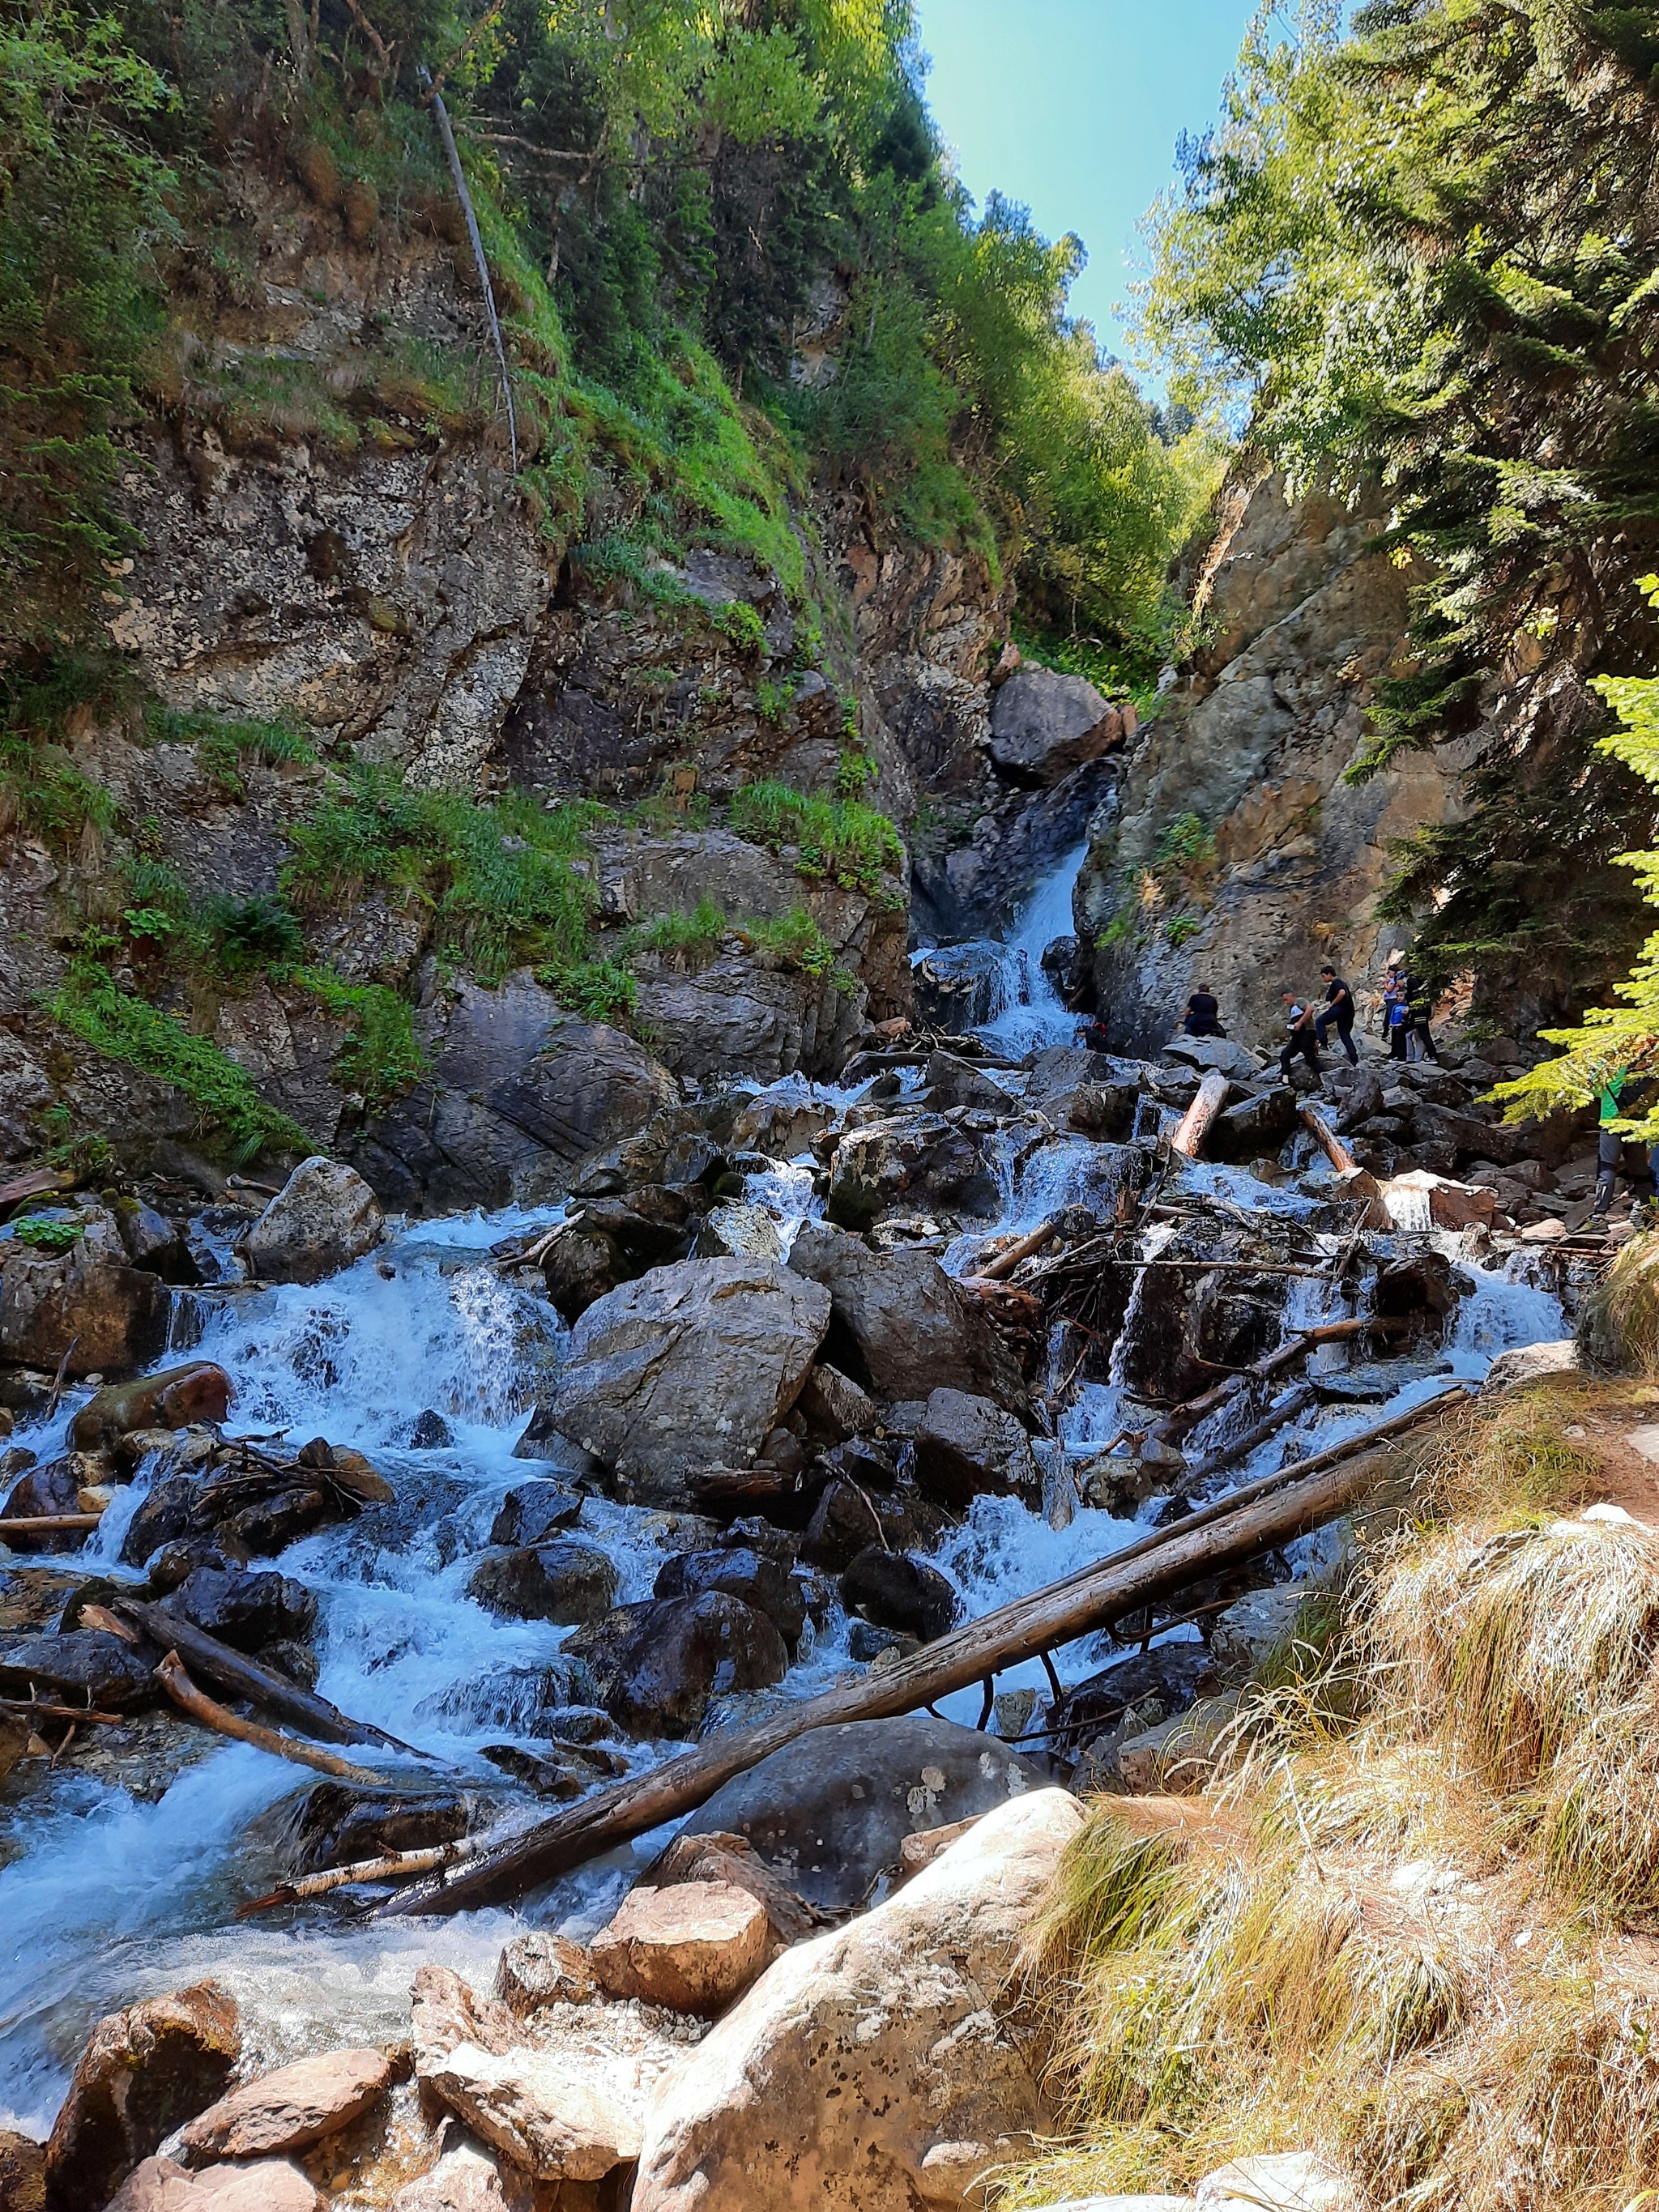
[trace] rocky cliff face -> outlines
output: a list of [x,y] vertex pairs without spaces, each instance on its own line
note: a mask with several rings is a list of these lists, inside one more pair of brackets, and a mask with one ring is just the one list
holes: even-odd
[[1119,817],[1100,823],[1076,895],[1079,933],[1094,945],[1097,989],[1118,1045],[1138,1049],[1167,1037],[1196,981],[1215,990],[1231,1033],[1255,1040],[1275,1032],[1282,985],[1309,990],[1327,958],[1349,975],[1364,1001],[1390,946],[1375,910],[1390,872],[1389,841],[1454,817],[1465,748],[1401,753],[1397,765],[1358,787],[1343,780],[1360,752],[1371,690],[1402,650],[1410,574],[1367,548],[1377,519],[1316,495],[1291,504],[1277,478],[1261,484],[1212,551],[1209,573],[1212,641],[1133,748],[1124,767]]

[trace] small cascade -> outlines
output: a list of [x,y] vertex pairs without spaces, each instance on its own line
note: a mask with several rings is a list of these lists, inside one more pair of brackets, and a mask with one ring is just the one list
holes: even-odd
[[1074,934],[1073,896],[1089,848],[1085,843],[1068,854],[1016,912],[1000,959],[1003,1006],[978,1032],[1014,1058],[1034,1048],[1073,1042],[1080,1018],[1065,1006],[1048,975],[1042,967],[1042,954],[1051,942]]

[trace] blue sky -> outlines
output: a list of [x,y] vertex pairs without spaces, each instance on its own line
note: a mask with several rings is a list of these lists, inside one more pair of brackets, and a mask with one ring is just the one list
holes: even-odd
[[1217,116],[1221,83],[1231,67],[1255,0],[920,0],[922,46],[933,59],[926,91],[941,133],[956,152],[961,179],[981,204],[992,188],[1030,206],[1040,230],[1052,237],[1074,229],[1087,246],[1090,262],[1073,290],[1073,311],[1091,319],[1108,350],[1122,351],[1122,325],[1113,307],[1127,301],[1139,217],[1173,179],[1174,149],[1181,130],[1200,131]]

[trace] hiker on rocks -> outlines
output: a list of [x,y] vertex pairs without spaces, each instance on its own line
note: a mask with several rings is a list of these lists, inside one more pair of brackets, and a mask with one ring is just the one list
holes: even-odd
[[1620,1097],[1628,1080],[1628,1072],[1622,1069],[1610,1077],[1600,1092],[1596,1184],[1591,1218],[1605,1219],[1611,1207],[1622,1158],[1624,1134],[1613,1126],[1620,1117]]
[[1282,1078],[1289,1081],[1294,1059],[1303,1057],[1317,1076],[1322,1069],[1312,1006],[1304,1006],[1288,986],[1280,994],[1286,1010],[1287,1039],[1279,1058]]
[[1184,1034],[1193,1036],[1224,1036],[1225,1033],[1219,1021],[1218,1002],[1206,985],[1200,982],[1194,988],[1185,1007],[1182,1027]]
[[1410,1056],[1408,1050],[1410,1016],[1404,970],[1397,961],[1391,961],[1386,975],[1381,1017],[1390,1059],[1406,1062]]
[[1103,1012],[1097,1012],[1079,1033],[1079,1042],[1091,1052],[1106,1053],[1109,1048],[1109,1031],[1107,1019]]
[[1314,1026],[1317,1042],[1322,1048],[1328,1042],[1328,1026],[1334,1023],[1340,1042],[1350,1064],[1358,1064],[1358,1055],[1352,1037],[1356,1006],[1352,988],[1331,963],[1326,963],[1320,971],[1325,984],[1326,1007],[1315,1019]]

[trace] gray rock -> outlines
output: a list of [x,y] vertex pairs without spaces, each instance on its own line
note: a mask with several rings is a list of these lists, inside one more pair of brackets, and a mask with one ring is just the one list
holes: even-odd
[[997,769],[1012,781],[1046,787],[1056,784],[1074,769],[1105,753],[1124,738],[1123,715],[1084,678],[1030,665],[1017,671],[995,693],[992,707],[990,756]]
[[873,1401],[856,1382],[830,1364],[819,1360],[810,1371],[797,1406],[812,1431],[837,1443],[874,1424],[877,1411]]
[[793,1404],[830,1322],[830,1297],[799,1271],[730,1258],[689,1261],[658,1269],[599,1299],[577,1322],[556,1393],[532,1419],[518,1449],[522,1452],[556,1434],[580,1446],[653,1503],[676,1499],[686,1474],[720,1465],[744,1467]]
[[1254,1674],[1295,1635],[1304,1607],[1314,1594],[1304,1583],[1292,1583],[1249,1593],[1223,1612],[1216,1620],[1212,1638],[1212,1652],[1216,1666],[1234,1677]]
[[938,1050],[927,1061],[923,1078],[931,1104],[939,1111],[967,1106],[1004,1114],[1016,1111],[1018,1102],[1012,1092],[987,1072],[951,1054]]
[[454,1841],[467,1832],[473,1801],[454,1790],[407,1790],[327,1781],[309,1789],[289,1820],[284,1836],[291,1872],[303,1875],[391,1852],[423,1849]]
[[615,1676],[605,1704],[619,1723],[638,1736],[694,1736],[712,1697],[771,1686],[784,1679],[788,1656],[782,1636],[770,1620],[739,1599],[716,1589],[651,1605],[617,1655]]
[[490,1527],[489,1544],[514,1547],[537,1545],[574,1527],[580,1515],[580,1497],[552,1482],[537,1481],[521,1485],[507,1493]]
[[1191,1036],[1182,1034],[1173,1037],[1163,1047],[1163,1056],[1205,1071],[1217,1070],[1236,1080],[1249,1081],[1260,1074],[1265,1063],[1255,1054],[1233,1040],[1212,1036]]
[[917,1018],[930,1028],[956,1036],[964,1035],[992,1018],[999,1010],[1004,947],[989,940],[932,948],[915,963],[912,974]]
[[758,1206],[738,1202],[731,1202],[711,1208],[699,1228],[694,1249],[695,1256],[710,1258],[727,1257],[767,1263],[781,1263],[784,1255],[782,1238],[772,1217]]
[[384,1224],[380,1204],[364,1177],[344,1164],[317,1156],[301,1163],[243,1240],[240,1250],[252,1274],[270,1282],[314,1283],[362,1257],[380,1241]]
[[772,1621],[792,1651],[799,1640],[806,1616],[800,1586],[791,1572],[788,1561],[742,1545],[717,1550],[676,1554],[658,1572],[653,1595],[659,1599],[692,1597],[714,1589],[737,1598]]
[[1290,1086],[1276,1084],[1224,1109],[1212,1125],[1212,1139],[1217,1155],[1228,1159],[1250,1159],[1274,1153],[1298,1124],[1297,1095]]
[[468,1595],[493,1612],[508,1618],[546,1620],[566,1627],[598,1620],[613,1604],[617,1589],[617,1571],[605,1553],[590,1545],[564,1540],[524,1547],[479,1562],[468,1583]]
[[236,1650],[251,1654],[272,1641],[307,1639],[316,1626],[319,1607],[315,1595],[296,1579],[275,1572],[217,1568],[204,1565],[194,1568],[166,1600],[166,1608]]
[[599,1231],[568,1227],[553,1240],[543,1261],[543,1271],[548,1295],[563,1320],[574,1324],[591,1306],[629,1279],[634,1273],[614,1237]]
[[136,1711],[157,1702],[161,1694],[152,1676],[150,1663],[121,1638],[101,1631],[79,1630],[67,1633],[9,1640],[0,1645],[0,1693],[18,1698],[37,1695],[60,1702],[87,1704],[110,1712]]
[[1046,1782],[1041,1767],[976,1731],[923,1715],[850,1723],[816,1729],[725,1785],[684,1826],[683,1835],[731,1832],[744,1836],[757,1856],[821,1911],[844,1911],[863,1905],[881,1874],[897,1864],[904,1837],[981,1814]]
[[876,1395],[887,1401],[923,1399],[938,1386],[956,1389],[1009,1407],[1024,1402],[1024,1387],[1013,1356],[985,1318],[929,1254],[913,1250],[876,1254],[858,1237],[825,1224],[807,1223],[796,1237],[788,1263],[793,1271],[829,1288],[835,1323],[846,1331]]
[[1500,1354],[1493,1362],[1482,1385],[1481,1395],[1496,1395],[1510,1388],[1548,1376],[1575,1372],[1579,1365],[1577,1341],[1564,1340],[1532,1345]]
[[961,1604],[954,1588],[939,1571],[902,1553],[895,1553],[877,1544],[859,1552],[842,1577],[840,1588],[843,1606],[877,1627],[896,1630],[926,1643],[946,1633],[957,1620]]
[[915,1478],[926,1492],[952,1509],[964,1510],[976,1495],[1017,1493],[1030,1502],[1041,1498],[1042,1481],[1029,1437],[1018,1419],[986,1398],[949,1387],[934,1389],[908,1432],[915,1441]]
[[884,1212],[898,1207],[931,1211],[945,1206],[985,1216],[995,1209],[1000,1192],[995,1171],[970,1131],[938,1115],[910,1112],[843,1134],[836,1151],[827,1211],[830,1222],[847,1228],[863,1229]]

